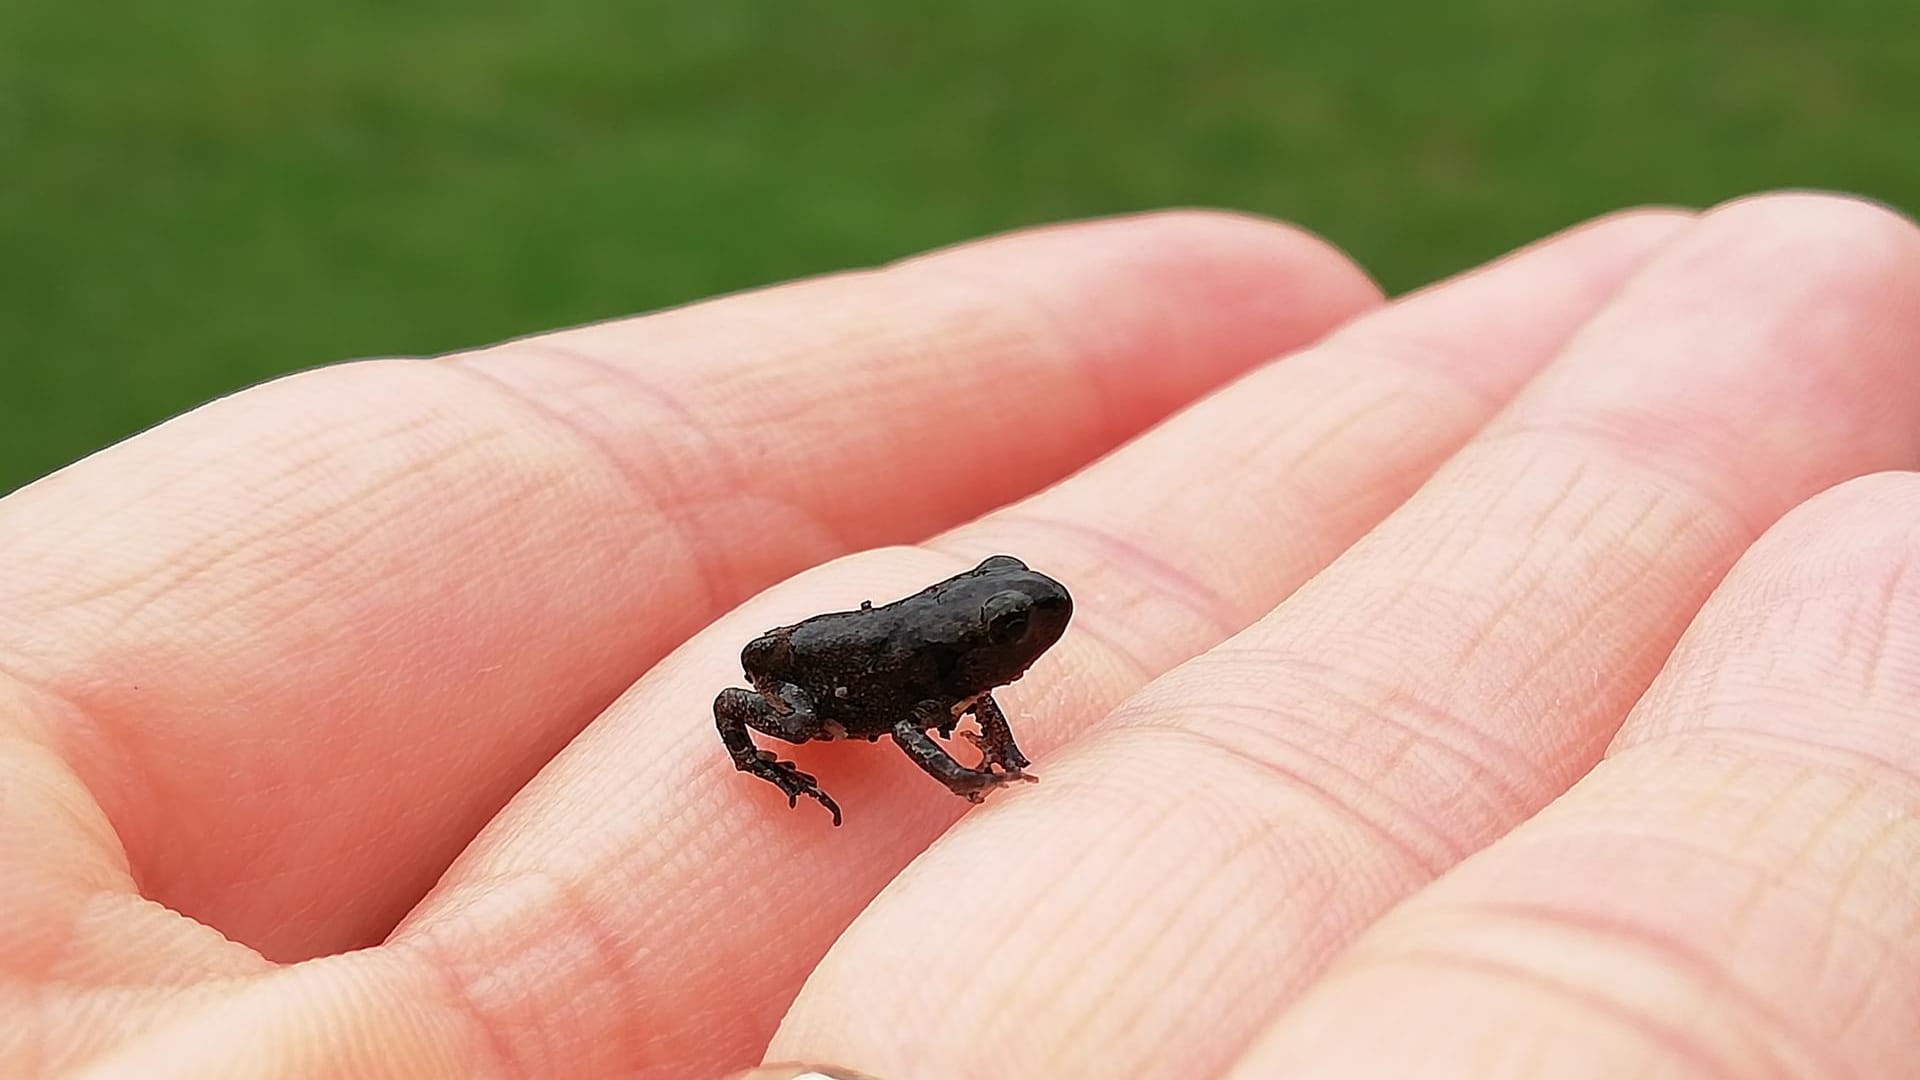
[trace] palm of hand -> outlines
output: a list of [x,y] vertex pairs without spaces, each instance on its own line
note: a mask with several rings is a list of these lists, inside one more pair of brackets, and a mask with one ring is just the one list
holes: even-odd
[[[1598,1076],[1897,1075],[1917,1051],[1911,1005],[1919,996],[1920,591],[1911,582],[1920,483],[1893,471],[1920,462],[1920,233],[1887,213],[1838,199],[1792,196],[1605,220],[1388,306],[1340,256],[1296,232],[1223,216],[1169,215],[1034,232],[896,266],[436,360],[350,364],[250,390],[119,446],[0,503],[0,890],[0,1061],[29,1074],[90,1064],[101,1075],[713,1075],[770,1057],[841,1062],[883,1076]],[[901,594],[1004,549],[1073,585],[1075,628],[1004,700],[1044,778],[969,813],[901,758],[832,744],[803,751],[851,811],[842,831],[733,772],[708,711],[754,633],[868,597]]]

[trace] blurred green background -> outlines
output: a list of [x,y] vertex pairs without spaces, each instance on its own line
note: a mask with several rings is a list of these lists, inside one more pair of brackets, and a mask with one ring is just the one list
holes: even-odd
[[354,356],[435,352],[905,253],[1024,223],[1174,204],[1234,206],[1300,221],[1339,242],[1396,291],[1460,268],[1590,214],[1642,201],[1702,204],[1773,185],[1861,191],[1910,211],[1920,206],[1920,0],[1287,3],[1244,0],[980,0],[950,5],[703,0],[692,4],[183,0],[95,5],[0,0],[0,492],[208,397],[283,371]]

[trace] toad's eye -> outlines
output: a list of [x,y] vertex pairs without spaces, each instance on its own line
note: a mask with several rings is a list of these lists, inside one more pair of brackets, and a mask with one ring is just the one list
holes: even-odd
[[1018,592],[1008,591],[995,594],[986,601],[982,609],[982,616],[987,628],[989,638],[994,644],[1003,645],[1017,643],[1025,637],[1029,628],[1029,614],[1031,603],[1028,597]]

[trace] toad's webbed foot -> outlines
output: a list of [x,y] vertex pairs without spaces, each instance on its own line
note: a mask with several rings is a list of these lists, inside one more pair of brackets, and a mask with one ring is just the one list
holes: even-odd
[[805,726],[813,720],[811,710],[804,701],[787,703],[805,707],[785,714],[776,711],[765,698],[745,690],[731,688],[721,692],[713,705],[717,728],[736,768],[775,785],[788,797],[790,807],[797,807],[798,799],[803,796],[816,800],[830,812],[835,826],[842,825],[842,815],[838,806],[818,785],[815,777],[798,769],[793,762],[781,760],[772,752],[756,747],[748,736],[749,727],[792,742],[806,741]]

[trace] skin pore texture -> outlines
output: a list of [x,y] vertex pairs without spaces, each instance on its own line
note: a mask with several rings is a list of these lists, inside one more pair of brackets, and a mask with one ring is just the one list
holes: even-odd
[[[217,402],[0,500],[0,911],[0,1071],[29,1076],[722,1076],[762,1061],[813,1062],[880,1077],[1896,1077],[1920,1052],[1920,715],[1920,532],[1920,232],[1892,212],[1844,197],[1782,193],[1709,210],[1616,213],[1389,304],[1339,253],[1297,230],[1228,214],[1170,213],[1032,231],[898,264],[432,360],[366,362],[296,376]],[[741,681],[741,646],[769,629],[920,589],[1008,552],[1072,590],[1073,623],[1021,681],[993,692],[1043,783],[1011,785],[972,808],[900,754],[842,739],[782,749],[850,809],[843,829],[738,771],[715,736],[714,694]]]

